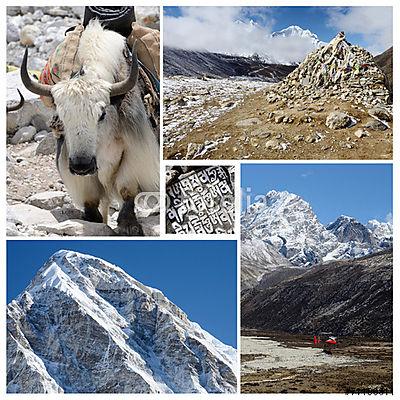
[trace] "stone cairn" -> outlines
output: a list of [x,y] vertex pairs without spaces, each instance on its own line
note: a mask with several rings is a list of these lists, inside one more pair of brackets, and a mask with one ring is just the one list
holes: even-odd
[[356,45],[352,45],[346,41],[344,32],[340,32],[330,43],[311,52],[301,64],[281,82],[271,87],[267,94],[267,102],[272,103],[283,101],[289,106],[296,106],[303,105],[307,102],[326,100],[330,98],[338,98],[343,101],[349,101],[369,107],[374,106],[389,107],[389,92],[385,85],[385,76],[375,63],[372,55],[364,49]]

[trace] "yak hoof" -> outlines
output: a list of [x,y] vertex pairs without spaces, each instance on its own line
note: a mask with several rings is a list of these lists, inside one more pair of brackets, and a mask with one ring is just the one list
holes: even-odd
[[103,218],[97,207],[89,207],[85,206],[83,216],[83,220],[90,222],[103,223]]
[[118,226],[115,231],[120,236],[144,236],[144,233],[142,228],[139,224],[119,223]]

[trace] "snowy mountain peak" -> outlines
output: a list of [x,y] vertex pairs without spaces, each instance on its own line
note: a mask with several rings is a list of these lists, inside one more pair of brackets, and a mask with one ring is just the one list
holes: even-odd
[[222,343],[189,319],[181,309],[166,298],[159,290],[148,287],[137,281],[120,268],[99,258],[67,250],[62,250],[55,253],[38,272],[26,290],[7,306],[7,328],[8,392],[40,393],[69,392],[87,393],[100,392],[145,393],[179,393],[236,392],[236,350]]
[[293,38],[295,37],[310,40],[315,47],[319,47],[327,44],[321,41],[316,34],[307,29],[304,29],[297,25],[292,25],[279,31],[271,33],[271,38]]
[[317,35],[313,33],[309,30],[308,29],[304,29],[297,25],[291,25],[279,31],[274,32],[270,35],[273,37],[282,36],[286,37],[295,36],[306,37],[306,36],[310,37],[317,38]]
[[342,215],[335,221],[327,225],[326,229],[334,234],[340,242],[347,242],[356,241],[354,242],[373,244],[374,240],[370,230],[354,218],[348,216]]
[[[242,215],[241,220],[242,233],[242,259],[250,264],[257,265],[255,260],[260,253],[264,260],[271,251],[270,245],[282,256],[286,258],[292,265],[305,267],[329,260],[359,257],[392,246],[392,226],[371,221],[368,227],[362,224],[353,217],[342,215],[325,227],[318,219],[309,203],[297,195],[284,191],[271,190],[257,202],[250,205]],[[274,255],[273,259],[278,260],[278,256]],[[279,264],[283,264],[280,259]]]

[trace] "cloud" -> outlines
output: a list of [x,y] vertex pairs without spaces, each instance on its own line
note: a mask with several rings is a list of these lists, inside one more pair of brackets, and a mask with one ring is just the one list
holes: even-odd
[[330,27],[352,34],[357,34],[361,35],[367,44],[367,48],[371,53],[376,54],[380,53],[392,46],[393,38],[393,29],[392,22],[393,20],[392,7],[366,7],[333,7],[327,9],[328,20],[327,22]]
[[256,54],[266,58],[270,57],[274,61],[284,63],[301,62],[307,54],[314,49],[311,40],[299,37],[287,38],[278,37],[274,38],[270,37],[274,23],[272,8],[266,7],[181,7],[181,16],[164,15],[164,42],[166,46],[190,50],[206,51],[229,54],[250,56]]
[[304,179],[306,179],[311,176],[314,175],[313,171],[307,171],[303,173],[301,173],[300,177]]

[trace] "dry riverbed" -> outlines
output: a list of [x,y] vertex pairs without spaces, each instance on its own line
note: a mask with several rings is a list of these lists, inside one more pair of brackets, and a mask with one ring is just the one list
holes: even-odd
[[326,354],[319,348],[313,347],[312,337],[302,335],[280,334],[273,332],[243,332],[241,342],[241,393],[359,393],[388,393],[392,391],[392,343],[359,338],[339,338],[339,346],[333,350],[332,355]]

